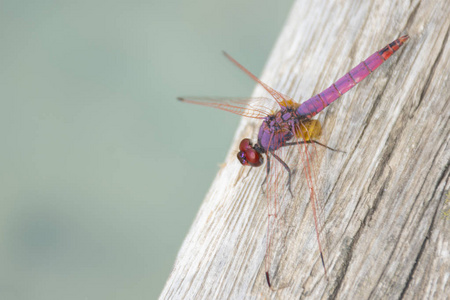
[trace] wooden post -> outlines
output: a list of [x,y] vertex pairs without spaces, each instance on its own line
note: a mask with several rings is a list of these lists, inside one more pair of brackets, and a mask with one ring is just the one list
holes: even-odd
[[[284,196],[278,218],[281,235],[272,246],[272,257],[269,270],[274,287],[284,287],[274,291],[268,288],[265,277],[265,260],[267,233],[267,200],[260,187],[265,175],[265,168],[249,169],[241,166],[236,158],[239,141],[244,137],[256,138],[259,122],[247,119],[242,121],[223,167],[219,172],[180,250],[172,272],[161,295],[161,299],[228,299],[261,298],[294,299],[302,298],[353,299],[445,299],[450,292],[450,216],[450,184],[449,177],[450,143],[450,40],[450,4],[447,0],[423,1],[320,1],[298,0],[295,4],[263,73],[262,81],[301,102],[322,90],[370,55],[405,33],[410,34],[410,40],[377,70],[357,86],[318,115],[324,130],[320,142],[347,152],[341,153],[319,148],[313,161],[317,174],[315,188],[323,207],[322,213],[326,243],[325,259],[328,272],[327,281],[319,256],[307,186],[300,168],[293,177],[294,197]],[[286,161],[291,166],[298,165],[299,155],[294,150]],[[267,96],[259,86],[253,96]]]

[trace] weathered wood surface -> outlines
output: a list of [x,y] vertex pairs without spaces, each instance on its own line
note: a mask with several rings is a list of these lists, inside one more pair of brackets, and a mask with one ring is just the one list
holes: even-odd
[[[320,141],[342,150],[345,154],[319,149],[314,161],[318,174],[316,189],[325,208],[323,213],[327,244],[326,261],[329,278],[325,279],[318,252],[308,192],[301,171],[293,177],[294,198],[286,198],[279,217],[283,238],[273,245],[274,257],[270,270],[274,286],[288,286],[277,291],[271,291],[266,284],[264,260],[267,231],[267,202],[260,189],[265,173],[264,168],[253,169],[246,177],[248,169],[240,166],[235,157],[239,141],[244,137],[256,137],[259,123],[248,119],[242,121],[223,167],[219,172],[180,250],[172,272],[161,295],[161,299],[240,299],[244,298],[379,299],[443,299],[450,296],[450,220],[443,215],[450,208],[449,183],[450,51],[449,32],[450,22],[450,2],[446,0],[431,1],[318,1],[299,0],[295,4],[263,73],[262,80],[276,89],[302,101],[321,91],[369,55],[405,33],[410,34],[411,39],[373,74],[317,116],[323,123],[324,133]],[[294,152],[286,161],[292,167],[300,158]],[[266,95],[258,87],[253,96]]]

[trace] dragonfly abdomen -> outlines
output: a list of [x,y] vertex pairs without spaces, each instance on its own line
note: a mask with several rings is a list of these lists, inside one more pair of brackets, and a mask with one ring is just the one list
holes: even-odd
[[410,36],[405,35],[394,41],[375,53],[359,64],[325,90],[301,104],[297,110],[297,114],[307,118],[311,118],[352,88],[376,69],[404,44],[409,37]]

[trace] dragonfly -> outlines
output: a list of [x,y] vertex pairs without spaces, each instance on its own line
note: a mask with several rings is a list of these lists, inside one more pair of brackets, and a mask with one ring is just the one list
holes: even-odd
[[[303,155],[302,159],[304,172],[310,191],[310,200],[313,213],[314,223],[320,258],[326,278],[327,272],[320,235],[321,227],[317,213],[318,202],[315,192],[307,145],[310,144],[322,146],[331,150],[336,150],[317,141],[323,131],[320,122],[312,118],[341,96],[354,87],[374,71],[382,64],[410,38],[405,34],[371,55],[327,88],[304,102],[300,103],[272,88],[254,75],[224,51],[224,54],[228,59],[268,92],[273,98],[218,98],[196,97],[177,98],[183,102],[212,107],[250,118],[263,120],[255,144],[249,138],[245,138],[240,142],[237,159],[243,166],[258,167],[263,165],[265,156],[267,161],[266,166],[266,177],[262,184],[267,184],[266,193],[269,198],[276,198],[275,190],[268,185],[277,185],[279,175],[274,175],[272,180],[266,181],[274,168],[271,159],[275,159],[287,173],[287,189],[292,196],[291,186],[292,170],[277,153],[284,147],[296,146]],[[272,289],[269,273],[269,269],[266,264],[265,276],[268,286]],[[267,261],[268,252],[267,247],[265,260]],[[272,109],[274,104],[277,109]]]

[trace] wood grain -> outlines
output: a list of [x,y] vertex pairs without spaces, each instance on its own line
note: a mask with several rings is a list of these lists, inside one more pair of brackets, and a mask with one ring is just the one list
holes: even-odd
[[[223,167],[218,173],[180,250],[172,272],[161,295],[161,299],[299,299],[445,299],[450,293],[450,219],[443,214],[450,206],[449,162],[450,158],[450,79],[450,2],[446,0],[423,1],[318,1],[300,0],[295,3],[271,55],[261,79],[269,85],[301,102],[324,89],[368,56],[407,32],[411,39],[374,73],[318,115],[325,130],[320,141],[347,153],[340,153],[319,148],[313,162],[317,172],[316,190],[323,207],[322,214],[326,244],[325,258],[329,276],[326,281],[319,256],[307,186],[300,170],[293,178],[294,198],[284,195],[279,210],[277,235],[271,248],[270,272],[274,286],[283,288],[273,292],[266,284],[264,261],[267,237],[267,200],[260,187],[265,175],[265,168],[249,169],[241,166],[236,159],[239,141],[245,137],[256,138],[259,123],[243,118]],[[286,161],[290,166],[298,165],[299,155],[292,151]],[[261,87],[256,87],[253,96],[266,96]]]

